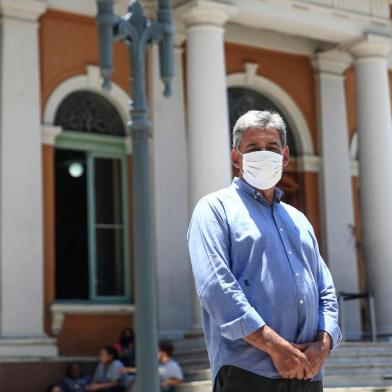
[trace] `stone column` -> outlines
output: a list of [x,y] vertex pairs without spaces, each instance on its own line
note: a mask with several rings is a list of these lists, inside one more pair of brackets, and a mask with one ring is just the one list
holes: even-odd
[[45,1],[27,0],[23,1],[1,0],[0,5],[1,20],[0,29],[0,45],[2,54],[0,68],[0,138],[0,297],[0,356],[47,356],[56,355],[56,348],[53,341],[44,335],[43,258],[43,224],[42,165],[40,109],[38,18],[46,9]]
[[[228,186],[231,181],[230,138],[224,46],[224,24],[235,10],[232,6],[210,2],[196,2],[195,6],[187,10],[183,17],[186,27],[187,45],[186,43],[188,125],[190,209],[192,210],[198,200],[204,195]],[[200,329],[200,312],[198,300],[195,295],[194,306],[194,329]]]
[[355,58],[357,115],[358,123],[359,163],[361,209],[364,251],[367,268],[367,277],[368,289],[374,293],[375,297],[377,321],[379,334],[392,334],[392,286],[391,282],[392,272],[391,245],[392,221],[392,182],[390,178],[392,167],[392,130],[390,88],[388,72],[387,56],[390,50],[391,41],[389,37],[366,35],[349,49]]
[[[340,51],[331,51],[316,55],[313,64],[315,69],[316,91],[318,110],[318,121],[322,160],[321,187],[321,196],[323,208],[323,236],[325,241],[324,252],[335,283],[337,293],[341,291],[348,293],[358,293],[359,285],[354,230],[354,220],[348,134],[345,91],[344,86],[344,72],[353,59],[348,54]],[[358,301],[346,302],[340,312],[344,312],[345,328],[345,338],[358,339],[361,333],[359,306]]]
[[[188,224],[189,200],[187,164],[184,90],[183,71],[183,52],[182,43],[186,37],[176,34],[174,51],[175,59],[175,74],[172,84],[172,97],[165,98],[162,93],[163,85],[159,76],[159,54],[157,45],[152,48],[150,59],[150,98],[153,127],[152,149],[153,153],[153,178],[155,214],[156,260],[157,260],[159,329],[160,335],[166,338],[176,338],[191,327],[192,321],[192,301],[190,265],[187,261],[189,256],[185,238]],[[178,317],[178,309],[181,309],[181,317]]]

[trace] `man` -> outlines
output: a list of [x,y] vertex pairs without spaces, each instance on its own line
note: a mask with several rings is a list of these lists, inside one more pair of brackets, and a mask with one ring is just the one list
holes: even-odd
[[287,166],[289,159],[285,124],[279,114],[266,111],[250,111],[238,119],[233,131],[232,161],[234,166],[239,169],[240,177],[234,179],[230,187],[206,196],[199,201],[194,211],[188,233],[188,242],[197,292],[201,302],[203,325],[214,383],[214,392],[241,392],[322,391],[321,368],[330,351],[340,343],[341,335],[338,325],[338,307],[334,287],[330,273],[319,253],[317,242],[312,226],[301,212],[282,202],[283,192],[275,186],[281,178],[283,167]]

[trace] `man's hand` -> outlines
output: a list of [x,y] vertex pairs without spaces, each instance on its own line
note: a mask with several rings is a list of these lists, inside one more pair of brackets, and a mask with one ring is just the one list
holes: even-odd
[[330,352],[331,344],[331,339],[328,333],[323,331],[320,331],[317,336],[317,341],[309,343],[301,344],[293,344],[294,347],[300,350],[305,354],[311,365],[313,369],[313,373],[311,374],[309,378],[313,377],[320,371],[323,364],[328,357]]
[[270,353],[271,358],[276,368],[282,377],[286,379],[309,379],[314,372],[312,365],[308,358],[306,354],[300,351],[299,349],[288,343],[275,348],[275,350]]
[[249,343],[255,347],[269,354],[275,366],[279,373],[283,378],[298,379],[310,378],[314,371],[306,355],[299,349],[295,347],[280,336],[272,329],[268,326],[264,326],[254,333],[244,338]]

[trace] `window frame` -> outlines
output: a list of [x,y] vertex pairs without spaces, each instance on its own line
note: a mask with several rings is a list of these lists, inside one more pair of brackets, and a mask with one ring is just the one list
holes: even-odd
[[[89,299],[72,300],[60,299],[56,299],[56,303],[89,303],[114,304],[131,303],[131,289],[130,285],[131,279],[129,236],[130,232],[129,228],[128,183],[128,172],[126,139],[120,136],[102,135],[73,131],[64,130],[56,139],[55,148],[82,151],[86,153],[87,216],[88,252],[89,288]],[[123,267],[124,275],[123,279],[124,289],[124,295],[120,296],[96,296],[97,282],[95,216],[94,177],[94,167],[93,163],[95,158],[101,158],[116,159],[120,160],[121,170],[121,187],[123,230]]]

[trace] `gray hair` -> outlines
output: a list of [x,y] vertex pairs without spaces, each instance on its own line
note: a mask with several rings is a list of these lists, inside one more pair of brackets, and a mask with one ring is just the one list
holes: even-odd
[[255,128],[263,130],[265,129],[274,128],[278,131],[281,141],[283,147],[285,147],[287,143],[287,139],[286,126],[284,121],[280,114],[276,112],[268,111],[263,111],[251,110],[246,113],[239,118],[236,123],[233,130],[233,148],[239,149],[243,133],[250,128]]

